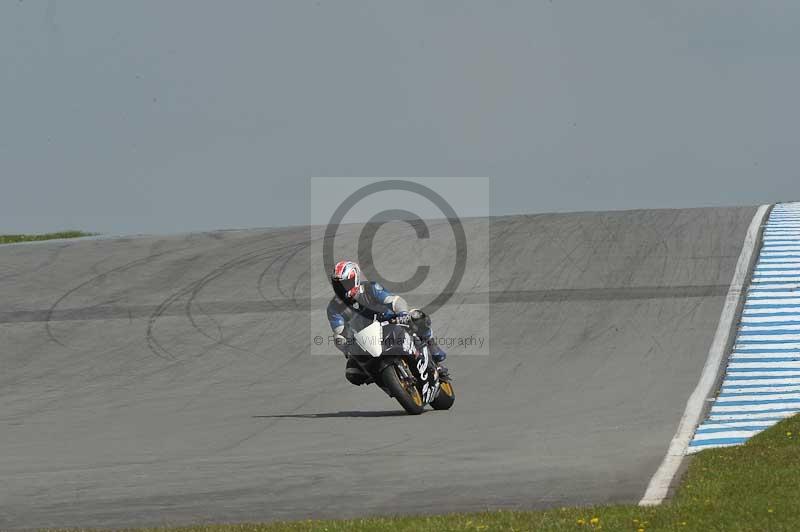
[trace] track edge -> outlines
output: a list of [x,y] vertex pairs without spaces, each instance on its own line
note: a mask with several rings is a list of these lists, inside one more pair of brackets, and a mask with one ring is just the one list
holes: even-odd
[[661,504],[673,491],[675,482],[687,456],[686,451],[696,429],[709,407],[707,400],[719,383],[727,356],[730,351],[734,340],[746,293],[746,285],[751,276],[758,254],[763,233],[764,221],[774,204],[766,204],[758,207],[746,234],[744,242],[726,298],[715,335],[697,385],[687,402],[685,410],[663,460],[651,479],[642,498],[639,502],[639,506],[652,506]]

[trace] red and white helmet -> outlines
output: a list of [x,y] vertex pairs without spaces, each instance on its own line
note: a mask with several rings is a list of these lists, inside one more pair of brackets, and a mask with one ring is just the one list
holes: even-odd
[[343,300],[353,300],[360,291],[360,284],[362,280],[362,276],[360,268],[357,263],[347,260],[337,262],[331,275],[331,281],[334,291],[339,298]]

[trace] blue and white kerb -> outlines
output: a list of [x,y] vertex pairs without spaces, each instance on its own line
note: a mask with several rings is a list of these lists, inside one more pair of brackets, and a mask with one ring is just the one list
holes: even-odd
[[707,420],[699,426],[687,452],[692,453],[709,448],[737,445],[785,418],[800,412],[800,202],[775,205],[765,228],[763,244],[747,295],[740,325],[733,352],[730,357],[721,390],[712,407]]

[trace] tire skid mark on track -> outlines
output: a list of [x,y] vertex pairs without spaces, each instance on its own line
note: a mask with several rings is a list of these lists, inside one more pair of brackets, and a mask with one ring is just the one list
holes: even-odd
[[[645,286],[629,288],[601,288],[567,289],[558,288],[543,290],[490,291],[489,296],[492,304],[508,304],[532,302],[544,304],[558,304],[569,301],[620,301],[674,299],[698,299],[723,296],[725,285],[678,285],[674,286]],[[112,301],[91,306],[53,312],[50,316],[49,310],[0,312],[0,323],[6,323],[75,321],[147,318],[160,306],[145,305],[115,306]],[[206,301],[203,305],[203,311],[208,314],[233,314],[266,313],[274,311],[306,311],[312,308],[324,307],[330,298],[301,299],[295,296],[291,299],[264,299],[234,302],[228,301]],[[461,298],[461,305],[485,304],[486,292],[444,292],[455,298]],[[164,316],[185,315],[185,309],[178,313],[162,309],[159,315]],[[434,294],[416,293],[414,297],[431,298]],[[188,290],[181,295],[190,295]]]
[[[297,359],[309,351],[307,346],[300,346],[288,357],[281,363],[272,369],[272,374],[278,374],[286,367],[296,362]],[[259,278],[259,292],[264,300],[274,306],[273,301],[268,299],[263,293],[261,283],[267,273],[275,262],[281,258],[278,258],[269,265],[262,273]],[[263,385],[269,381],[269,377],[259,380],[250,384],[249,387],[259,385]],[[304,243],[309,247],[312,243],[322,241],[324,237],[313,238]],[[265,329],[260,338],[270,330]],[[291,302],[297,304],[297,299],[292,299]],[[328,303],[327,299],[321,304],[324,305]],[[279,286],[279,277],[275,284]],[[305,274],[308,274],[307,270],[303,270]],[[283,266],[280,271],[284,271]]]
[[[194,302],[200,292],[209,284],[216,279],[229,272],[239,267],[248,265],[252,261],[256,261],[268,257],[274,252],[278,252],[278,257],[273,262],[289,255],[290,258],[296,255],[297,251],[308,245],[307,243],[302,243],[298,245],[288,245],[283,248],[273,249],[232,265],[227,269],[210,278],[205,278],[200,281],[193,287],[185,305],[185,314],[194,328],[200,333],[219,345],[245,352],[252,352],[249,350],[225,341],[223,329],[218,320],[213,317],[213,313],[204,311],[202,306]],[[217,326],[218,337],[215,338],[206,332],[196,321],[192,311],[193,305],[197,305],[201,312]]]
[[273,304],[273,300],[267,297],[263,289],[263,283],[266,276],[272,268],[273,265],[279,260],[280,260],[281,256],[277,256],[264,268],[259,277],[257,281],[257,290],[262,300],[268,303]]
[[275,285],[281,295],[290,300],[295,300],[294,295],[287,294],[281,287],[281,281],[288,265],[301,251],[310,247],[311,243],[310,241],[300,243],[293,251],[286,256],[279,268]]
[[[148,319],[146,334],[148,348],[159,357],[173,360],[177,358],[171,351],[163,346],[155,337],[154,330],[157,322],[168,308],[185,296],[190,296],[191,302],[193,292],[195,295],[205,286],[232,270],[262,259],[276,252],[281,253],[297,244],[288,244],[278,248],[270,247],[257,249],[237,256],[211,271],[198,280],[191,283],[178,290],[162,301]],[[193,317],[189,306],[184,308],[184,313],[194,328],[215,342],[217,346],[222,345],[241,351],[248,352],[250,351],[234,345],[230,345],[209,335],[199,327]],[[281,236],[281,233],[275,233],[261,239],[257,243],[263,244]]]
[[[232,265],[227,269],[208,279],[204,279],[193,288],[185,306],[185,314],[194,328],[200,333],[216,343],[217,346],[223,346],[244,352],[252,353],[252,351],[230,343],[225,341],[222,327],[210,311],[203,314],[210,319],[217,327],[219,337],[215,338],[210,335],[201,327],[197,323],[192,312],[192,307],[198,294],[209,284],[216,279],[239,267],[248,265],[252,262],[258,261],[269,256],[274,252],[279,252],[279,259],[289,253],[294,246],[289,245],[285,248],[274,249],[243,261]],[[199,305],[198,306],[203,312],[203,307]]]
[[193,246],[187,246],[172,250],[168,250],[147,256],[124,264],[95,276],[63,293],[52,305],[48,310],[45,319],[45,329],[49,339],[63,347],[67,347],[67,345],[57,338],[52,330],[51,325],[52,317],[55,310],[63,301],[76,292],[101,280],[111,275],[117,274],[148,263],[153,260],[172,253],[177,253],[191,248]]
[[[270,310],[279,310],[279,308],[274,301],[267,297],[263,289],[263,283],[264,279],[273,266],[281,257],[276,257],[267,265],[261,273],[256,283],[256,288],[262,301],[268,304]],[[263,338],[270,331],[269,327],[264,327],[254,343],[255,346],[259,345]]]

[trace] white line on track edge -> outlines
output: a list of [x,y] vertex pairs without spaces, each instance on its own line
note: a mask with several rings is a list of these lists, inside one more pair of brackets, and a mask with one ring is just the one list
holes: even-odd
[[707,399],[711,394],[719,376],[725,359],[727,345],[732,345],[733,336],[736,332],[736,313],[746,294],[745,285],[747,281],[751,265],[755,264],[754,255],[764,221],[770,205],[762,205],[756,211],[747,232],[732,281],[727,294],[717,329],[698,383],[689,399],[675,435],[662,462],[650,481],[643,497],[638,504],[642,506],[659,505],[668,495],[676,474],[686,456],[688,447],[703,414]]

